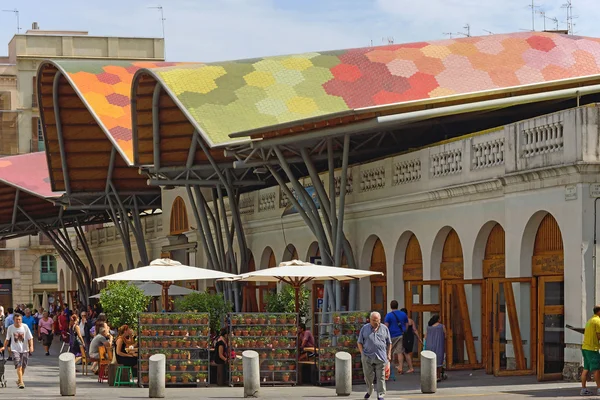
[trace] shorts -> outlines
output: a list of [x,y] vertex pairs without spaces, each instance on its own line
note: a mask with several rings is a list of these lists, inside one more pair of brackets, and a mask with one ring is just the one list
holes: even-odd
[[47,334],[45,333],[41,334],[41,335],[44,347],[45,346],[51,347],[53,340],[53,334],[51,333]]
[[397,336],[399,337],[392,338],[392,346],[391,351],[393,355],[399,354],[403,354],[404,351],[403,346],[403,336]]
[[583,369],[589,371],[596,371],[600,370],[600,354],[598,351],[584,350],[582,348],[582,353],[584,361]]
[[21,353],[13,351],[12,354],[13,359],[14,363],[16,369],[20,367],[24,369],[26,368],[28,364],[29,352]]

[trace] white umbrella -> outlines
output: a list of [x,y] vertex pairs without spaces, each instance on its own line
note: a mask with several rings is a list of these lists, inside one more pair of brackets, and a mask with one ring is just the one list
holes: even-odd
[[[40,308],[39,296],[38,294],[34,294],[34,298],[33,309],[39,311],[41,307]],[[32,310],[31,310],[32,312],[34,311]]]
[[201,268],[183,265],[179,262],[168,258],[162,258],[151,261],[150,265],[105,276],[95,279],[96,282],[109,281],[139,281],[156,282],[162,286],[162,293],[165,310],[168,310],[168,302],[169,288],[175,281],[198,280],[203,280],[229,278],[235,277],[235,275],[223,272]]
[[[157,297],[162,295],[162,286],[156,283],[152,282],[146,282],[136,285],[136,286],[143,291],[146,296]],[[169,295],[174,296],[180,296],[189,294],[197,292],[197,291],[180,286],[176,285],[171,285],[169,288]],[[95,295],[89,297],[95,299],[100,299],[100,294]]]
[[284,282],[289,284],[294,287],[295,293],[296,311],[298,311],[299,305],[299,292],[300,286],[313,280],[330,280],[343,281],[357,279],[369,276],[378,275],[382,275],[384,273],[364,270],[346,268],[317,265],[310,263],[297,260],[280,263],[279,267],[270,268],[240,275],[230,280],[273,282]]
[[44,291],[43,294],[42,298],[42,302],[41,307],[42,307],[46,310],[49,310],[48,297],[48,295],[46,291]]

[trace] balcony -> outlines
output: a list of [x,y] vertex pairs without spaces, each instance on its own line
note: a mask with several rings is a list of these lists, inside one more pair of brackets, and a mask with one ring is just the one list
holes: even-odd
[[40,283],[43,284],[56,284],[57,282],[57,273],[55,272],[42,272],[40,275]]

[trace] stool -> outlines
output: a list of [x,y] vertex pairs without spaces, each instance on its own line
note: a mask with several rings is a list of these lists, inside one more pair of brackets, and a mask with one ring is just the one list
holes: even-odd
[[[116,372],[114,385],[115,387],[126,386],[135,386],[135,384],[132,380],[133,376],[132,368],[129,366],[118,366]],[[122,380],[122,376],[125,371],[127,372],[127,380]]]
[[102,362],[99,366],[98,373],[98,381],[99,383],[103,383],[105,380],[108,381],[108,365],[110,365],[106,363],[102,364]]

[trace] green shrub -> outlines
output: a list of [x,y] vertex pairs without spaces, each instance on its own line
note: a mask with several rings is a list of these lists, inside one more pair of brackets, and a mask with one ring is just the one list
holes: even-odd
[[193,312],[210,313],[210,322],[209,322],[211,331],[217,333],[220,329],[226,314],[232,311],[232,304],[226,301],[222,293],[213,294],[208,292],[201,292],[197,293],[191,293],[175,300],[175,310],[179,312]]
[[147,310],[151,298],[145,295],[143,291],[133,284],[125,281],[117,281],[111,282],[109,281],[107,287],[100,292],[100,302],[105,313],[106,313],[110,326],[118,329],[122,325],[126,324],[135,331],[137,331],[138,323],[138,314]]
[[[265,300],[266,302],[266,311],[270,313],[296,313],[295,304],[295,289],[290,285],[286,284],[279,293],[268,293]],[[310,305],[309,301],[310,295],[310,291],[302,285],[299,294],[299,308],[300,320],[304,321],[308,320],[310,309]]]

